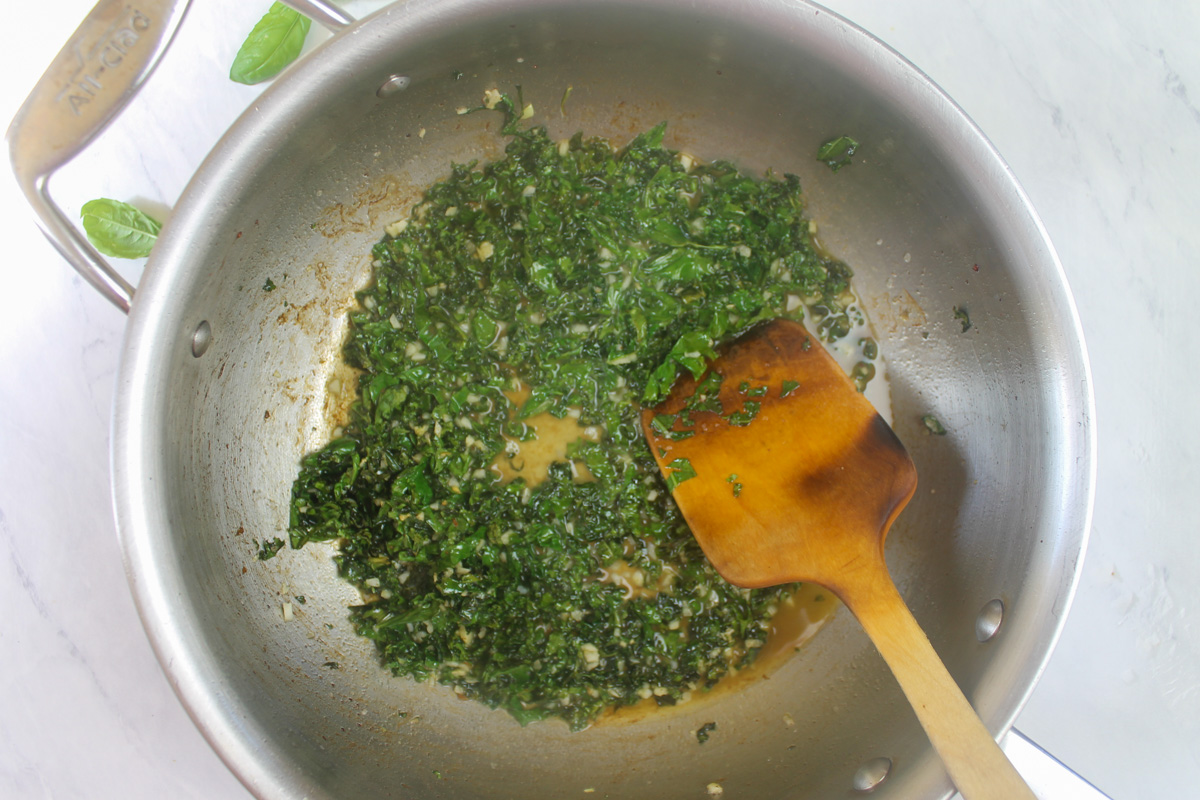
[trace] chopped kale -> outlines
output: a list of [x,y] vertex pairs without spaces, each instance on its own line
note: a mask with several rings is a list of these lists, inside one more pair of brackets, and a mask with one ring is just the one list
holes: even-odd
[[953,311],[954,317],[961,323],[961,332],[966,333],[972,326],[967,309],[964,307],[954,306]]
[[273,558],[284,545],[286,540],[279,538],[273,538],[271,539],[262,541],[257,552],[257,558],[264,561]]
[[668,488],[671,492],[679,485],[684,482],[693,478],[697,477],[697,473],[689,460],[685,458],[678,458],[673,460],[666,465],[666,469],[671,470],[666,479]]
[[817,159],[823,162],[835,172],[851,163],[851,158],[856,152],[860,144],[849,136],[839,136],[824,143],[818,150]]
[[749,397],[759,398],[765,396],[770,388],[767,385],[753,386],[747,381],[743,381],[738,388],[739,393]]
[[761,409],[761,402],[753,401],[746,401],[743,405],[742,410],[728,414],[726,418],[730,425],[739,426],[745,426],[750,424],[757,415]]
[[[550,716],[584,728],[604,709],[652,697],[667,705],[751,663],[768,633],[770,612],[793,587],[744,591],[726,583],[707,562],[668,493],[695,474],[690,463],[673,462],[664,480],[640,430],[640,404],[661,400],[684,372],[700,381],[691,407],[652,423],[681,437],[690,434],[692,414],[720,409],[720,376],[707,369],[718,345],[766,318],[805,315],[793,298],[814,299],[826,336],[850,325],[849,268],[816,252],[796,177],[750,178],[726,162],[694,163],[662,147],[664,125],[645,132],[619,152],[599,139],[551,140],[543,129],[514,130],[529,107],[496,92],[484,101],[506,113],[507,157],[488,165],[457,164],[373,250],[376,274],[351,315],[344,361],[361,372],[358,397],[341,437],[303,459],[291,498],[290,544],[337,540],[339,573],[364,594],[350,615],[357,632],[375,642],[383,663],[397,675],[435,679],[493,707],[504,708],[523,724]],[[570,462],[553,463],[544,482],[527,481],[512,452],[547,415],[601,432],[569,445]],[[637,575],[639,591],[632,595],[611,576],[616,569]],[[512,461],[517,478],[504,483],[494,465]],[[760,402],[747,398],[738,414],[751,420]]]

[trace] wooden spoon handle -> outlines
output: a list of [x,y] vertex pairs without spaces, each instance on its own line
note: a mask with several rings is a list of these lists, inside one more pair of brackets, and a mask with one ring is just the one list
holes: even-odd
[[838,587],[838,593],[857,618],[893,672],[956,787],[967,800],[1036,800],[1035,796],[1007,758],[950,675],[925,634],[907,607],[881,563],[882,578],[861,582],[856,586]]

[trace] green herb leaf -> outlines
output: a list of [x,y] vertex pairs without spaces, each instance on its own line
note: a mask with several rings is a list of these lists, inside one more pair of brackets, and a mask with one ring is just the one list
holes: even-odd
[[485,313],[481,311],[475,314],[471,321],[471,331],[476,342],[482,347],[488,347],[495,342],[499,334],[500,328],[499,324]]
[[538,261],[533,261],[528,268],[529,279],[546,293],[552,295],[557,295],[560,291],[559,280],[551,265]]
[[761,403],[757,401],[745,401],[741,411],[732,413],[726,416],[727,421],[731,425],[742,427],[749,425],[757,415],[761,409]]
[[695,734],[699,744],[703,744],[708,741],[711,732],[717,728],[717,722],[709,722],[706,723],[696,730]]
[[299,56],[311,25],[311,20],[279,2],[275,2],[254,27],[241,46],[230,69],[230,79],[250,86],[273,78]]
[[790,380],[782,381],[780,397],[787,397],[796,390],[800,386],[799,382]]
[[688,238],[678,225],[669,219],[658,218],[648,234],[650,241],[675,247],[681,247],[688,244]]
[[689,459],[683,458],[677,458],[668,463],[666,467],[670,472],[666,478],[668,489],[672,491],[680,484],[698,476]]
[[651,420],[651,426],[655,433],[661,437],[669,435],[679,415],[669,414],[658,414]]
[[525,104],[523,100],[523,93],[521,85],[516,84],[517,98],[515,103],[509,94],[492,90],[485,93],[484,103],[478,106],[458,109],[458,114],[469,114],[483,110],[497,110],[504,114],[505,121],[501,131],[502,135],[515,136],[520,130],[518,126],[520,122],[533,116],[534,112],[532,104]]
[[[659,414],[652,419],[651,427],[658,438],[666,438],[676,442],[695,436],[694,422],[684,414]],[[675,427],[677,421],[682,423],[683,427],[677,431]]]
[[824,162],[835,172],[843,166],[849,165],[859,145],[857,141],[848,136],[840,136],[824,143],[817,152],[817,159]]
[[719,394],[724,377],[714,371],[709,371],[707,375],[697,384],[694,392],[685,405],[685,412],[708,412],[720,414],[722,410]]
[[651,129],[637,136],[629,146],[627,150],[657,148],[661,147],[667,125],[667,121],[663,121]]
[[646,388],[643,397],[643,402],[648,405],[653,405],[657,403],[668,395],[675,381],[678,367],[673,360],[669,358],[662,363],[648,376]]
[[672,349],[671,355],[677,363],[690,371],[695,379],[699,380],[707,368],[709,361],[717,358],[711,338],[701,332],[690,332],[681,336]]
[[81,209],[82,224],[89,241],[104,255],[122,258],[138,258],[148,256],[161,228],[161,224],[140,210],[124,202],[105,198],[85,202]]
[[[660,278],[680,282],[693,282],[711,274],[714,265],[711,258],[691,249],[685,249],[677,245],[674,240],[668,241],[670,227],[659,225],[654,235],[659,236],[661,242],[678,248],[648,261],[640,267],[644,275],[651,278]],[[682,236],[676,227],[675,232]]]
[[405,470],[392,485],[392,497],[400,497],[406,494],[410,495],[422,506],[429,504],[433,498],[433,490],[426,476],[424,466],[418,465]]
[[972,326],[967,309],[964,307],[954,306],[953,311],[954,316],[961,324],[961,332],[966,333]]
[[262,540],[257,554],[257,558],[264,561],[274,557],[285,544],[285,540],[281,538],[274,538],[269,540]]

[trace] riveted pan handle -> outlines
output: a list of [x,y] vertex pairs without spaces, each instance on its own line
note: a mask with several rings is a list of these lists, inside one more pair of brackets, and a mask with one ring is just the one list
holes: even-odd
[[1012,727],[1001,744],[1002,749],[1039,799],[1050,800],[1110,800],[1108,796],[1036,744],[1016,729]]
[[47,189],[50,175],[84,149],[127,104],[156,66],[183,17],[190,0],[100,0],[53,61],[11,123],[7,136],[13,169],[21,189],[36,212],[42,230],[67,261],[100,292],[124,311],[129,310],[134,288],[106,262],[52,200]]
[[[15,116],[6,135],[12,167],[24,195],[37,214],[39,226],[61,255],[97,290],[126,313],[130,308],[135,288],[109,264],[51,198],[48,187],[50,176],[82,151],[123,110],[155,68],[173,38],[191,0],[100,0],[60,51]],[[326,0],[288,0],[288,4],[330,29],[339,29],[354,21]]]
[[324,27],[333,32],[354,22],[354,18],[349,16],[334,4],[323,0],[280,0],[297,11],[309,17]]

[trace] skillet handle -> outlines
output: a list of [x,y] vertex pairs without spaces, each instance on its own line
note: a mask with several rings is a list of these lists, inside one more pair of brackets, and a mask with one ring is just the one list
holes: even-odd
[[124,311],[129,311],[133,287],[98,253],[49,196],[48,181],[52,173],[76,156],[123,110],[158,63],[182,19],[191,0],[139,0],[136,6],[126,0],[100,0],[61,50],[15,116],[7,132],[10,160],[20,188],[36,213],[42,231],[61,254],[98,291]]
[[[848,562],[845,568],[850,577],[828,587],[835,591],[858,620],[892,671],[955,786],[966,800],[1039,800],[1005,755],[957,685],[890,579],[880,546],[877,551],[865,552],[862,558]],[[867,792],[886,776],[886,772],[857,788]]]
[[[156,67],[178,29],[191,0],[100,0],[66,43],[15,115],[6,135],[11,163],[20,188],[36,214],[39,227],[67,262],[107,299],[128,314],[135,288],[107,262],[52,199],[48,186],[51,175],[85,149],[124,109]],[[355,21],[326,0],[288,0],[288,4],[334,31]]]
[[355,19],[344,12],[336,5],[326,0],[280,0],[280,1],[302,14],[312,19],[333,33],[353,23]]
[[1011,728],[1001,743],[1002,749],[1038,798],[1046,800],[1109,800],[1108,796],[1030,740],[1016,728]]

